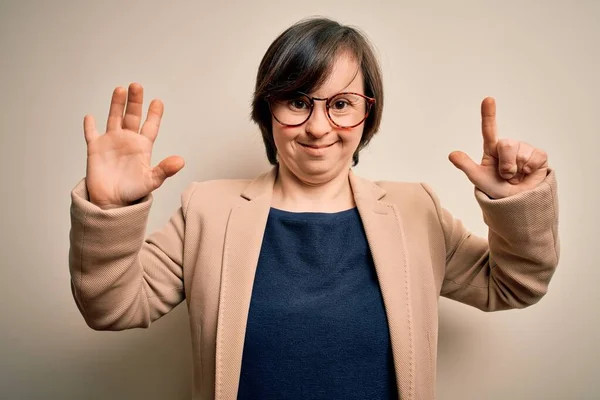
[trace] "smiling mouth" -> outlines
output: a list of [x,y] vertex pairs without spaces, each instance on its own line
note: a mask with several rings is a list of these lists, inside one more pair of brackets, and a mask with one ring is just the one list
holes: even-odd
[[335,142],[330,144],[324,145],[312,145],[300,143],[299,144],[304,147],[315,149],[322,149],[330,147],[336,143],[338,142]]

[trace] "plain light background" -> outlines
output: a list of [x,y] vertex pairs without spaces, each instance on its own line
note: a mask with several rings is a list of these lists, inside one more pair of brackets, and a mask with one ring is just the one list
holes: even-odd
[[164,100],[165,114],[153,157],[155,162],[174,153],[184,157],[188,165],[156,192],[148,232],[162,226],[178,206],[181,191],[193,180],[255,176],[268,168],[258,128],[249,121],[250,104],[257,67],[270,42],[290,24],[311,15],[322,15],[362,28],[377,47],[383,70],[386,101],[381,131],[362,154],[357,173],[368,178],[429,182],[447,207],[478,235],[487,235],[469,180],[446,159],[451,150],[463,150],[478,160],[481,156],[479,101],[487,95],[496,96],[500,135],[526,141],[547,151],[559,182],[562,259],[547,296],[532,308],[488,314],[442,298],[440,304],[438,395],[442,399],[599,399],[600,319],[598,281],[599,171],[600,1],[443,1],[423,3],[394,1],[183,2],[149,1],[4,1],[0,1],[0,170],[2,174],[1,262],[0,397],[7,399],[188,399],[191,395],[190,336],[184,304],[145,330],[94,332],[86,326],[71,296],[67,263],[70,191],[85,174],[86,150],[81,121],[87,112],[94,115],[103,131],[112,90],[137,80],[146,90],[145,111],[152,97]]

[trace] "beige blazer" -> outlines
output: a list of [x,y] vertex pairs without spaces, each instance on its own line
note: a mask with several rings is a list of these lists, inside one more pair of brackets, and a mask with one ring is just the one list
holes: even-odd
[[[191,184],[183,193],[180,207],[165,226],[145,239],[145,229],[153,197],[142,198],[137,204],[117,209],[103,210],[89,202],[84,179],[72,191],[70,246],[69,261],[73,296],[87,324],[96,330],[119,330],[148,326],[185,299],[188,306],[192,340],[194,373],[194,399],[235,399],[237,395],[245,330],[255,272],[270,206],[273,185],[277,172],[275,168],[253,180],[217,180]],[[545,294],[559,258],[557,186],[553,170],[535,189],[508,198],[492,200],[476,189],[475,194],[490,232],[487,240],[470,234],[461,222],[440,206],[438,198],[425,183],[374,182],[358,177],[350,170],[349,180],[372,254],[387,314],[398,389],[402,400],[435,399],[436,361],[438,329],[438,299],[440,294],[486,311],[521,308],[535,303]]]

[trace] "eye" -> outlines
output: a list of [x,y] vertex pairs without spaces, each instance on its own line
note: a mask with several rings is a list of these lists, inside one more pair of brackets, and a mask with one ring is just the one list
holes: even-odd
[[304,110],[309,108],[309,105],[305,99],[300,98],[298,99],[293,99],[288,101],[288,105],[290,109],[295,110]]
[[348,100],[344,99],[337,99],[331,104],[330,108],[332,108],[335,110],[343,110],[349,106],[350,106],[350,102]]

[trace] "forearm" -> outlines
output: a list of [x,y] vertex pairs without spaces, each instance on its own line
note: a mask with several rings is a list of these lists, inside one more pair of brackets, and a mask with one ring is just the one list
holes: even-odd
[[558,202],[555,176],[552,171],[539,186],[532,190],[500,200],[491,200],[481,192],[477,192],[477,199],[482,209],[485,223],[489,226],[489,263],[490,273],[489,280],[490,294],[489,305],[491,309],[500,309],[508,307],[522,308],[535,303],[545,295],[554,272],[558,264],[560,251],[558,232]]
[[558,263],[559,254],[558,225],[558,209],[555,178],[552,172],[537,188],[514,196],[496,200],[492,200],[480,191],[476,190],[476,198],[481,207],[485,222],[489,228],[488,239],[476,236],[468,231],[461,222],[440,206],[437,198],[431,191],[445,239],[446,249],[446,262],[441,290],[441,295],[470,305],[486,311],[494,311],[512,308],[522,308],[537,302],[547,291],[550,280]]
[[183,235],[183,219],[175,222],[176,216],[166,227],[144,240],[147,220],[152,200],[150,196],[133,205],[104,211],[90,203],[86,197],[85,185],[80,183],[74,190],[72,195],[69,263],[73,296],[88,325],[94,329],[119,330],[137,327],[147,327],[151,322],[169,311],[173,306],[181,301],[182,295],[181,261],[176,255],[180,253],[178,244]]

